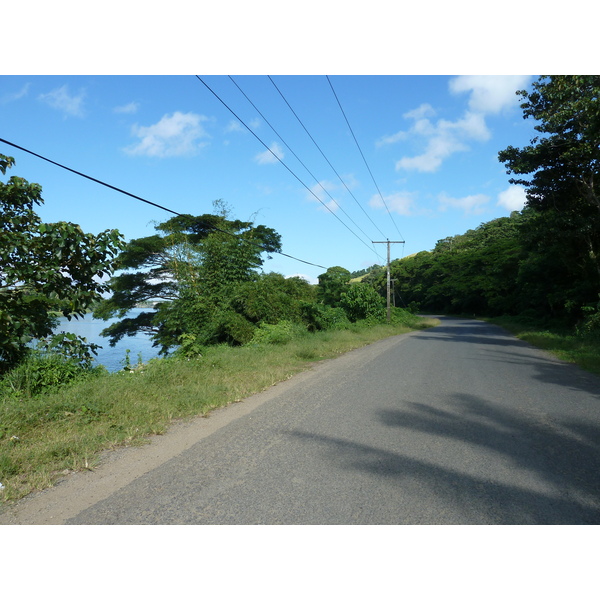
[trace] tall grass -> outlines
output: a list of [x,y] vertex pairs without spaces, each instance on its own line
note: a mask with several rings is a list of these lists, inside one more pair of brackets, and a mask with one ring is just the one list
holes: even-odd
[[312,362],[333,357],[384,338],[433,325],[434,321],[413,319],[410,325],[353,326],[346,330],[305,333],[275,344],[257,343],[242,347],[216,346],[207,348],[197,359],[155,359],[130,371],[98,374],[94,377],[75,381],[49,392],[36,395],[10,393],[0,398],[0,482],[4,487],[0,494],[4,502],[18,499],[33,491],[51,486],[64,473],[95,467],[103,450],[146,443],[150,435],[164,433],[173,420],[205,415],[214,409],[243,399],[309,368]]
[[487,320],[503,327],[520,339],[551,353],[560,359],[578,365],[582,368],[600,376],[600,336],[597,332],[587,335],[577,334],[570,330],[563,327],[551,327],[543,328],[533,323],[529,323],[514,317],[499,317]]

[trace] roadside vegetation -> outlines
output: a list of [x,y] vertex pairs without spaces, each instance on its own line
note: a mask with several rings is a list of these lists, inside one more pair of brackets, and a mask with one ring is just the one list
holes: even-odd
[[[302,278],[265,272],[266,260],[283,248],[279,234],[271,228],[235,219],[223,201],[214,202],[214,214],[179,215],[155,226],[157,234],[125,243],[116,230],[90,236],[72,223],[43,224],[33,209],[42,202],[41,187],[14,176],[0,186],[0,484],[0,499],[13,500],[52,484],[62,473],[94,466],[102,450],[144,442],[148,435],[163,433],[172,420],[207,414],[211,409],[238,401],[308,367],[314,361],[330,358],[379,339],[433,325],[415,313],[478,315],[500,324],[525,340],[600,375],[600,198],[597,193],[600,161],[600,76],[548,76],[535,81],[531,92],[520,91],[524,118],[534,118],[540,136],[523,149],[508,147],[498,154],[515,184],[526,188],[526,208],[438,242],[434,248],[391,263],[394,305],[391,324],[386,322],[386,270],[376,266],[354,274],[340,266],[329,267],[314,286]],[[103,331],[110,344],[139,333],[150,335],[163,357],[142,365],[127,355],[123,371],[111,375],[93,362],[94,346],[71,334],[54,334],[55,316],[80,317],[91,309],[97,318],[118,319]],[[1,174],[14,165],[14,159],[0,155]],[[127,317],[132,307],[147,307],[134,318]]]
[[[392,263],[391,270],[397,305],[432,314],[478,315],[494,320],[527,341],[594,372],[598,372],[600,340],[600,198],[598,191],[600,156],[600,76],[546,76],[533,83],[532,91],[519,91],[524,117],[534,119],[539,136],[524,148],[509,147],[499,153],[499,160],[513,177],[510,182],[525,187],[527,202],[523,210],[482,224],[475,229],[440,240],[432,251],[423,251]],[[386,277],[385,270],[373,270],[361,280],[383,293]]]
[[582,368],[597,375],[600,375],[600,336],[595,332],[589,333],[579,328],[551,327],[541,325],[529,320],[503,316],[485,320],[487,320],[504,328],[520,339],[551,353],[561,360],[576,364]]
[[213,409],[237,402],[309,368],[314,362],[334,357],[383,338],[430,326],[436,323],[398,312],[393,324],[356,323],[343,330],[318,331],[314,333],[272,329],[260,339],[243,346],[216,345],[205,348],[202,354],[190,359],[180,357],[158,358],[141,365],[132,361],[127,369],[111,374],[101,369],[90,371],[82,378],[74,378],[60,385],[54,383],[59,373],[70,374],[69,365],[49,365],[45,376],[50,377],[42,393],[24,375],[5,378],[0,389],[0,481],[4,486],[0,498],[5,502],[18,499],[34,491],[46,488],[70,472],[95,468],[104,450],[146,443],[150,436],[163,434],[173,421],[207,414]]

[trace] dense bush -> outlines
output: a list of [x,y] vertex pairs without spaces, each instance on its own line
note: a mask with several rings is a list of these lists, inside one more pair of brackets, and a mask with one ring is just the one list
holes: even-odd
[[292,277],[286,278],[282,275],[277,273],[269,273],[258,276],[253,280],[241,284],[233,290],[230,304],[231,308],[243,316],[253,324],[266,323],[273,324],[283,320],[302,322],[303,304],[314,302],[316,298],[316,292],[313,286],[305,280],[298,277]]
[[11,396],[21,396],[30,397],[86,377],[97,376],[107,372],[103,366],[91,366],[81,363],[74,359],[65,357],[57,353],[47,353],[32,351],[26,359],[15,368],[5,374],[0,381],[0,393],[5,398]]
[[309,331],[315,331],[336,329],[343,329],[351,324],[344,309],[340,307],[332,307],[327,305],[315,303],[305,303],[302,308],[302,317]]
[[588,337],[592,337],[600,339],[600,302],[595,306],[585,306],[583,309],[585,316],[581,323],[577,327],[577,333],[582,336]]
[[299,335],[306,333],[306,328],[299,324],[289,321],[281,321],[275,324],[263,323],[256,329],[250,344],[286,344]]
[[349,320],[353,322],[369,318],[378,320],[384,317],[386,312],[385,305],[385,300],[372,286],[362,283],[355,283],[350,285],[346,291],[341,294],[340,305],[345,311]]

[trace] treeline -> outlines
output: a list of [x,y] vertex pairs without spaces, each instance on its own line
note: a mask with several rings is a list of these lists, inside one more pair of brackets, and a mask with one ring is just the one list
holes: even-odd
[[[597,260],[589,251],[579,224],[570,216],[554,211],[541,212],[533,208],[527,208],[520,212],[513,212],[510,216],[493,220],[465,233],[440,240],[431,252],[423,252],[391,263],[391,268],[396,304],[417,311],[488,316],[510,315],[548,323],[575,325],[590,317],[598,308],[600,285]],[[364,279],[383,295],[386,287],[386,273],[380,272]]]
[[[535,119],[538,135],[529,145],[519,149],[510,146],[499,153],[499,160],[514,177],[509,182],[525,186],[527,201],[525,209],[506,218],[496,219],[464,234],[440,240],[432,252],[423,252],[394,263],[392,270],[397,296],[405,303],[422,310],[489,315],[507,315],[578,326],[578,331],[589,333],[600,328],[599,294],[600,290],[600,196],[598,192],[600,173],[600,75],[583,76],[543,76],[533,83],[531,91],[518,90],[524,117]],[[371,284],[381,291],[381,275],[370,276]]]
[[[121,317],[103,332],[113,345],[125,336],[143,332],[149,334],[162,353],[190,357],[201,355],[205,347],[217,344],[241,345],[268,341],[279,342],[301,332],[344,328],[357,321],[380,322],[386,319],[385,301],[372,286],[361,283],[350,284],[352,273],[340,267],[333,267],[321,275],[316,286],[299,277],[286,278],[281,274],[263,271],[263,266],[269,254],[281,250],[280,235],[270,228],[230,218],[230,210],[220,201],[216,201],[214,214],[176,216],[158,225],[156,235],[130,241],[117,258],[117,268],[122,272],[111,280],[113,295],[98,305],[94,313],[99,318]],[[156,300],[161,301],[154,310],[144,311],[134,317],[126,316],[131,309]],[[396,321],[415,322],[411,313],[398,309],[394,316]]]

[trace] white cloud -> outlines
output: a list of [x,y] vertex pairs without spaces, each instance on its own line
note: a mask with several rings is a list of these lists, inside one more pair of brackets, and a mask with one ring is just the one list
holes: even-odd
[[415,194],[411,192],[398,192],[384,196],[383,201],[380,195],[373,195],[369,201],[369,207],[377,209],[383,209],[387,206],[390,212],[394,212],[403,216],[409,216],[414,213],[414,204]]
[[423,103],[416,109],[414,109],[403,114],[403,118],[412,119],[418,121],[425,118],[435,116],[436,112],[431,105],[427,103]]
[[391,144],[404,140],[408,138],[408,133],[404,131],[400,131],[391,135],[385,136],[376,141],[376,146],[379,147],[386,145]]
[[521,75],[513,76],[482,76],[460,76],[450,80],[449,86],[452,93],[457,94],[470,92],[469,107],[472,111],[488,114],[493,114],[518,105],[517,90],[523,89],[529,83],[530,77]]
[[114,113],[130,114],[134,114],[138,111],[140,104],[136,102],[131,102],[125,105],[116,107],[114,109]]
[[526,202],[525,188],[523,186],[513,185],[498,195],[498,200],[497,205],[502,207],[511,212],[514,211],[518,211],[522,210]]
[[228,124],[225,129],[225,133],[237,132],[241,132],[245,131],[239,121],[235,120],[231,120]]
[[[411,132],[426,135],[429,133],[428,129],[432,126],[426,117],[434,116],[436,111],[428,104],[423,104],[417,108],[403,114],[403,117],[407,119],[412,119],[416,122],[411,131]],[[383,137],[375,143],[379,147],[389,144],[393,144],[399,141],[405,140],[409,138],[409,132],[403,131],[396,132],[397,133]]]
[[284,155],[283,151],[281,147],[277,142],[273,142],[267,151],[257,154],[255,157],[256,162],[260,165],[269,164],[275,163],[283,159]]
[[422,154],[411,157],[403,157],[396,162],[396,170],[414,170],[422,172],[434,172],[439,168],[444,160],[456,152],[470,150],[467,142],[471,140],[484,141],[490,137],[483,115],[467,111],[462,118],[455,121],[440,119],[434,123],[423,116],[427,114],[432,115],[429,105],[423,105],[418,109],[405,113],[405,117],[415,119],[415,123],[408,133],[427,138],[426,150]]
[[377,146],[394,143],[412,138],[423,138],[426,142],[424,152],[413,156],[403,156],[396,163],[396,170],[403,170],[425,172],[436,172],[446,159],[457,152],[469,151],[471,141],[487,141],[492,136],[485,122],[485,115],[495,114],[518,104],[517,90],[527,86],[530,76],[460,76],[450,80],[449,85],[450,92],[454,94],[469,93],[468,108],[462,117],[453,121],[442,119],[434,120],[435,112],[430,104],[422,104],[416,109],[406,112],[403,117],[413,121],[412,127],[407,131],[402,131],[383,137],[377,142]]
[[339,203],[334,200],[332,194],[339,186],[327,180],[323,180],[311,186],[309,193],[308,191],[306,195],[308,200],[312,202],[318,202],[321,204],[320,209],[325,210],[329,209],[329,211],[334,212],[339,208]]
[[132,126],[132,134],[140,139],[140,142],[125,149],[128,154],[135,155],[143,155],[155,157],[167,157],[191,155],[207,143],[201,143],[197,140],[209,137],[201,123],[209,119],[205,116],[193,113],[174,112],[171,116],[166,113],[158,123],[145,127],[136,125]]
[[84,117],[83,104],[83,100],[86,94],[82,91],[77,95],[72,95],[69,93],[68,86],[65,85],[46,94],[40,94],[39,99],[54,108],[63,112],[67,116]]
[[461,198],[454,198],[450,197],[444,193],[441,193],[438,198],[440,203],[439,207],[441,211],[445,211],[449,208],[461,210],[466,214],[480,214],[485,211],[485,206],[489,203],[490,199],[487,195],[481,194],[472,195]]
[[3,104],[18,100],[26,96],[32,83],[27,83],[17,92],[4,94],[1,99],[1,101]]

